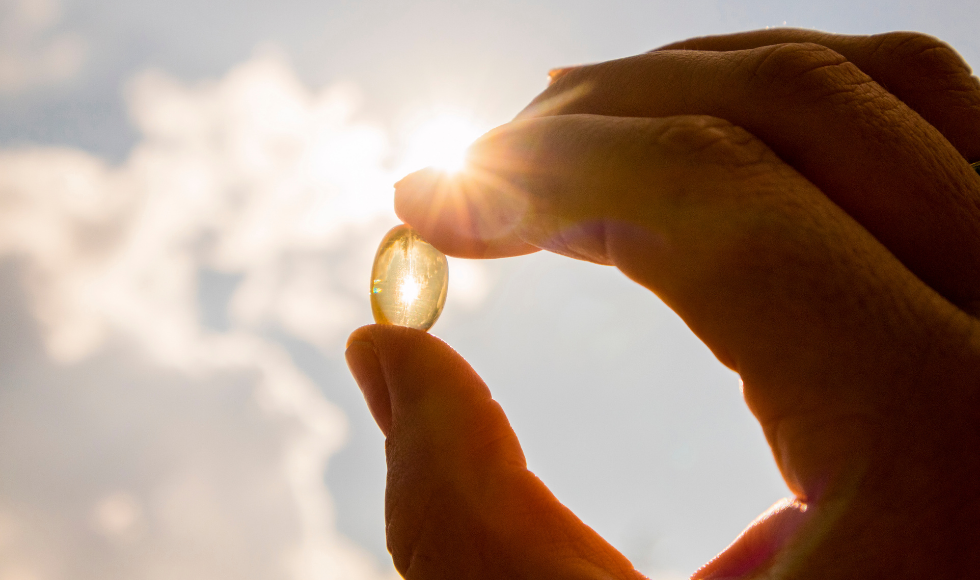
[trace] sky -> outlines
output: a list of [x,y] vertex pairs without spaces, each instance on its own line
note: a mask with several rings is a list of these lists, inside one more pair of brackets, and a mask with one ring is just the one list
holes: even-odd
[[[970,2],[725,2],[385,1],[0,0],[0,580],[171,579],[388,579],[396,577],[383,544],[384,442],[343,363],[343,343],[351,329],[371,321],[367,293],[372,255],[384,232],[393,225],[392,182],[430,161],[440,141],[464,142],[509,119],[543,88],[550,68],[625,56],[691,36],[784,25],[851,33],[917,29],[945,38],[976,66],[980,58]],[[611,269],[540,254],[492,262],[451,261],[447,309],[432,331],[464,355],[487,382],[521,438],[530,466],[563,501],[655,580],[683,578],[728,544],[754,517],[787,493],[760,430],[740,399],[738,382],[658,299]]]

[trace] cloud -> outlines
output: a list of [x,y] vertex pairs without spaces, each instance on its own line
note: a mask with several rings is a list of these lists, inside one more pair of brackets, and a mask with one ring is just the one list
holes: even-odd
[[[112,332],[136,339],[163,364],[187,368],[217,364],[210,351],[225,352],[228,343],[245,341],[273,325],[329,348],[351,327],[371,262],[361,258],[395,219],[390,209],[391,174],[383,167],[388,148],[383,129],[351,121],[354,99],[344,87],[310,94],[277,59],[259,58],[235,69],[219,82],[188,87],[159,73],[144,73],[129,86],[132,117],[145,136],[122,166],[115,169],[85,152],[48,148],[0,152],[0,252],[28,258],[37,316],[46,325],[48,350],[58,361],[75,362],[93,353]],[[200,324],[196,292],[201,269],[237,274],[242,280],[230,303],[231,332],[216,335]]]
[[15,93],[39,86],[59,83],[74,77],[81,69],[87,56],[87,44],[79,35],[56,30],[61,17],[60,5],[54,0],[10,0],[0,4],[0,93]]
[[[323,474],[329,457],[345,443],[346,419],[273,337],[279,333],[301,339],[336,357],[349,330],[368,315],[366,287],[375,244],[396,219],[391,211],[392,153],[385,128],[356,119],[356,91],[342,84],[314,93],[298,82],[286,64],[274,56],[257,56],[218,80],[189,85],[154,70],[139,75],[126,87],[132,120],[143,136],[124,163],[115,167],[81,150],[41,148],[0,151],[0,255],[20,263],[47,357],[63,369],[97,368],[76,380],[58,370],[48,382],[35,378],[21,399],[11,399],[0,414],[18,448],[0,446],[0,462],[25,465],[5,474],[24,499],[0,504],[0,556],[18,554],[0,567],[0,578],[46,579],[95,577],[188,578],[276,577],[371,580],[391,575],[337,532]],[[65,420],[36,440],[23,417],[44,421],[47,401],[60,400],[59,385],[77,380]],[[473,307],[486,295],[487,279],[478,266],[460,266],[460,306]],[[78,499],[52,512],[50,493],[28,485],[28,472],[49,472],[48,484]],[[130,470],[126,478],[95,470],[100,447],[121,445],[110,466]],[[228,409],[214,402],[229,392],[245,392],[249,402]],[[228,284],[225,299],[201,300],[214,279]],[[132,440],[108,443],[97,436],[108,424]],[[133,364],[138,379],[103,377],[114,368]],[[50,538],[99,543],[100,549],[68,549]],[[48,441],[57,449],[80,449],[69,459],[41,444]],[[38,31],[54,17],[36,16]],[[132,405],[120,411],[118,401],[134,398]],[[21,13],[48,5],[22,4]],[[245,557],[262,561],[241,568]],[[118,562],[114,569],[92,563]]]

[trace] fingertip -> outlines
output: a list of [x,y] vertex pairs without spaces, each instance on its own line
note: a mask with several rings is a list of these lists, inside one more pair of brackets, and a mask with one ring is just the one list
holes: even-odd
[[389,373],[403,367],[413,359],[428,357],[427,351],[447,349],[452,350],[445,342],[425,331],[403,326],[391,324],[371,324],[360,327],[351,333],[347,343],[348,350],[358,343],[369,344],[385,370]]
[[394,416],[414,407],[415,403],[447,384],[462,381],[458,369],[469,368],[465,362],[448,344],[424,331],[390,324],[373,324],[358,328],[348,337],[345,359],[372,415],[384,435],[389,436]]
[[452,187],[449,183],[450,175],[445,172],[430,168],[426,168],[407,175],[395,184],[394,207],[396,215],[406,223],[412,226],[431,243],[431,232],[445,229],[443,213],[459,214],[456,206],[447,207],[447,202],[452,201],[448,194]]
[[424,331],[408,327],[391,324],[371,324],[358,329],[350,336],[367,337],[380,357],[385,360],[395,360],[403,356],[406,351],[410,352],[416,350],[429,339],[438,343],[446,344],[439,339]]
[[426,332],[410,328],[392,325],[375,325],[370,328],[374,348],[386,377],[388,391],[394,416],[410,413],[424,400],[453,400],[454,404],[476,399],[490,399],[490,394],[485,384],[462,356],[443,340]]
[[423,331],[402,326],[374,324],[356,329],[349,337],[345,354],[346,361],[372,415],[384,435],[389,436],[394,416],[412,411],[419,401],[434,395],[440,396],[454,387],[462,394],[473,376],[482,384],[460,355],[442,340]]
[[395,184],[395,212],[398,217],[417,230],[425,240],[444,253],[455,257],[476,259],[518,256],[538,250],[517,237],[516,228],[527,206],[515,193],[502,192],[500,183],[480,169],[470,166],[462,172],[452,173],[430,168],[410,174]]
[[427,167],[409,174],[394,184],[395,194],[395,212],[403,219],[410,218],[421,223],[415,225],[422,225],[430,219],[427,210],[431,209],[435,203],[437,194],[442,191],[444,183],[451,178],[449,173],[431,167]]

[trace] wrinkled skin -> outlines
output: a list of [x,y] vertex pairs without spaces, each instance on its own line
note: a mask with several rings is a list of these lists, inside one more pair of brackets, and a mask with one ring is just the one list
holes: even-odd
[[[469,170],[453,177],[422,170],[396,185],[396,212],[447,254],[473,258],[508,257],[542,249],[616,267],[664,300],[727,366],[740,373],[746,403],[760,422],[785,481],[794,495],[751,525],[728,550],[696,573],[695,578],[840,579],[951,579],[980,577],[980,207],[980,178],[967,163],[980,159],[980,84],[953,50],[935,39],[907,32],[859,38],[795,30],[771,30],[687,41],[639,56],[557,71],[553,82],[516,120],[482,137],[471,149]],[[408,580],[641,578],[628,561],[559,503],[527,468],[517,438],[484,383],[450,347],[430,335],[404,328],[367,326],[352,333],[347,360],[387,441],[386,538],[397,568]]]

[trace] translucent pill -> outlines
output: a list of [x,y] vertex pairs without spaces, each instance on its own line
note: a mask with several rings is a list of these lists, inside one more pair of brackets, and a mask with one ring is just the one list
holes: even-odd
[[413,229],[406,225],[399,225],[390,230],[383,239],[376,254],[372,270],[371,303],[374,320],[380,324],[391,324],[427,330],[435,323],[442,311],[446,300],[448,285],[448,263],[445,255],[423,240]]

